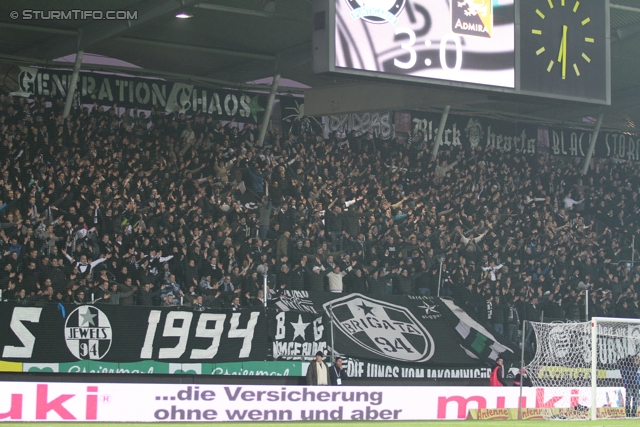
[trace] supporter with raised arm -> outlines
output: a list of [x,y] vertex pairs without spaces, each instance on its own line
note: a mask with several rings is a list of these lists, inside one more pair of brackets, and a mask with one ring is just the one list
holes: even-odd
[[86,277],[91,274],[93,268],[111,258],[112,256],[110,253],[105,256],[97,259],[89,263],[86,255],[80,255],[78,262],[68,254],[64,248],[61,252],[70,263],[73,267],[77,267],[80,275],[80,277]]

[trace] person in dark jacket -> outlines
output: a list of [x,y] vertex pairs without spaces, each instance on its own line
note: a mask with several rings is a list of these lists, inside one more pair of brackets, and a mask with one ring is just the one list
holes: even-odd
[[332,211],[327,213],[325,216],[326,231],[331,244],[331,250],[335,252],[336,251],[341,251],[342,249],[343,237],[342,232],[344,229],[344,218],[340,208],[341,207],[335,206]]
[[520,315],[515,305],[514,301],[510,298],[507,302],[506,319],[506,338],[513,343],[516,344],[517,342],[518,331],[520,327]]
[[559,294],[555,294],[549,298],[550,300],[546,307],[545,313],[545,317],[549,317],[551,319],[561,319],[559,320],[565,319],[565,313],[561,305],[562,303],[562,296]]
[[531,299],[530,303],[525,305],[526,315],[526,320],[530,321],[539,322],[541,313],[540,314],[540,309],[538,303],[538,297],[534,295]]
[[387,294],[387,280],[383,278],[379,277],[379,272],[377,269],[367,276],[367,280],[369,292],[372,296],[382,296]]
[[130,296],[137,290],[137,287],[133,287],[130,291],[122,292],[118,290],[118,284],[113,282],[110,286],[110,291],[102,296],[102,301],[108,304],[116,305],[120,305],[121,300]]
[[[93,291],[94,301],[99,301],[103,299],[105,294],[109,294],[109,286],[110,284],[108,280],[100,280],[97,285],[93,288]],[[107,301],[103,301],[101,302],[105,302]]]
[[492,325],[495,331],[499,333],[500,335],[504,335],[505,311],[507,307],[499,295],[494,295],[493,308]]
[[[130,290],[135,292],[135,288],[131,277],[126,277],[123,284],[118,284],[118,291],[122,292],[129,293]],[[127,297],[123,297],[120,301],[120,305],[135,305],[136,296],[134,292]]]
[[349,273],[345,278],[345,285],[347,292],[352,293],[360,293],[362,294],[367,293],[367,280],[365,276],[363,276],[362,269],[356,268]]
[[276,272],[276,288],[281,288],[282,286],[286,287],[283,289],[291,289],[291,275],[289,267],[287,264],[282,264],[280,270]]
[[401,273],[393,279],[394,291],[396,294],[403,295],[413,295],[412,283],[411,279],[408,275],[408,271],[404,268]]
[[285,201],[282,205],[280,209],[276,211],[272,218],[275,221],[280,224],[280,231],[292,231],[294,224],[294,219],[293,210],[289,209],[288,205]]
[[314,265],[313,267],[309,268],[306,261],[302,265],[305,282],[306,290],[310,292],[324,292],[324,275],[323,273],[325,269],[322,265]]
[[294,266],[293,270],[289,274],[289,289],[294,290],[305,290],[305,276],[300,264]]
[[333,366],[329,368],[330,384],[334,386],[339,386],[343,385],[345,379],[349,379],[346,370],[343,368],[342,359],[341,357],[336,357]]
[[304,243],[302,240],[298,240],[296,243],[288,252],[289,257],[292,265],[300,264],[302,259],[306,254],[303,244]]
[[271,224],[271,217],[273,206],[269,200],[267,195],[262,198],[262,203],[259,209],[259,226],[260,224],[259,233],[260,239],[264,241],[266,239],[267,233]]
[[149,283],[145,283],[141,289],[138,294],[138,305],[149,306],[155,305],[154,302],[160,295],[164,286],[163,284],[160,289],[154,290],[152,289],[152,285]]
[[[343,216],[344,222],[344,229],[352,236],[357,236],[360,232],[360,217],[371,215],[371,212],[363,212],[361,205],[356,208],[352,207],[345,211]],[[362,197],[358,198],[362,200]]]

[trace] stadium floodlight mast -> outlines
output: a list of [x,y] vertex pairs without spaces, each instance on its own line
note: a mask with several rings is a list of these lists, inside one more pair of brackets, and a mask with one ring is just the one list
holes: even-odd
[[629,418],[638,416],[640,393],[638,373],[640,363],[640,319],[626,319],[594,317],[590,322],[572,323],[550,323],[528,322],[535,332],[537,343],[537,350],[533,359],[526,369],[533,386],[537,387],[552,388],[556,396],[562,397],[557,403],[560,408],[542,408],[542,417],[549,419],[584,419]]

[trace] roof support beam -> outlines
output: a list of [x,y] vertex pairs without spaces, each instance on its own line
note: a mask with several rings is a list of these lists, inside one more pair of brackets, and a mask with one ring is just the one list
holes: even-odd
[[610,4],[610,9],[614,9],[621,10],[625,11],[630,12],[640,13],[640,8],[621,5],[615,4]]
[[240,14],[250,16],[288,20],[303,22],[310,22],[310,17],[305,18],[300,16],[289,15],[270,12],[252,9],[248,9],[232,7],[221,5],[206,3],[201,3],[195,6],[196,8],[222,12]]
[[273,108],[273,104],[275,100],[275,97],[277,92],[280,79],[280,74],[276,73],[273,78],[272,84],[266,107],[263,118],[262,124],[259,133],[258,145],[263,147],[264,140],[267,130]]
[[68,86],[67,91],[65,103],[63,113],[63,119],[68,118],[71,108],[71,107],[75,93],[80,69],[84,52],[80,49],[76,54],[76,56],[72,73],[71,80]]
[[224,49],[210,48],[191,45],[172,43],[160,41],[140,39],[129,37],[121,37],[116,40],[119,41],[149,46],[183,50],[227,56],[232,56],[265,61],[276,61],[276,56],[272,55],[259,54],[246,52],[235,51]]
[[311,46],[309,42],[304,44],[288,49],[277,54],[275,63],[271,67],[266,67],[263,61],[258,60],[254,61],[246,62],[241,65],[217,70],[213,70],[207,77],[235,80],[239,82],[247,82],[273,76],[276,72],[284,74],[289,70],[312,61]]
[[[212,48],[153,40],[149,40],[130,37],[118,37],[115,41],[120,41],[129,43],[173,49],[186,50],[197,52],[208,53],[217,55],[230,56],[267,61],[276,61],[277,55],[269,55],[223,49]],[[0,28],[23,31],[41,32],[75,37],[79,34],[75,31],[33,26],[29,25],[6,23],[0,22]]]
[[199,0],[184,0],[180,2],[175,0],[148,0],[129,8],[128,11],[136,14],[137,20],[110,20],[94,21],[82,27],[82,39],[79,47],[77,41],[64,35],[60,35],[16,53],[16,55],[28,57],[51,59],[62,57],[75,52],[79,49],[84,50],[100,42],[111,39],[124,33],[131,29],[142,25],[157,18],[197,2]]
[[446,105],[443,111],[438,129],[436,140],[433,147],[432,152],[432,159],[436,159],[438,154],[439,148],[443,143],[442,138],[450,110],[450,106]]
[[601,111],[598,116],[596,124],[591,138],[590,145],[581,170],[582,175],[586,175],[595,149],[595,147],[600,130],[602,123],[604,114]]
[[17,24],[4,22],[0,22],[0,29],[6,29],[22,31],[27,31],[40,32],[52,34],[56,34],[70,36],[78,36],[78,31],[59,29],[55,28],[41,27],[31,25]]

